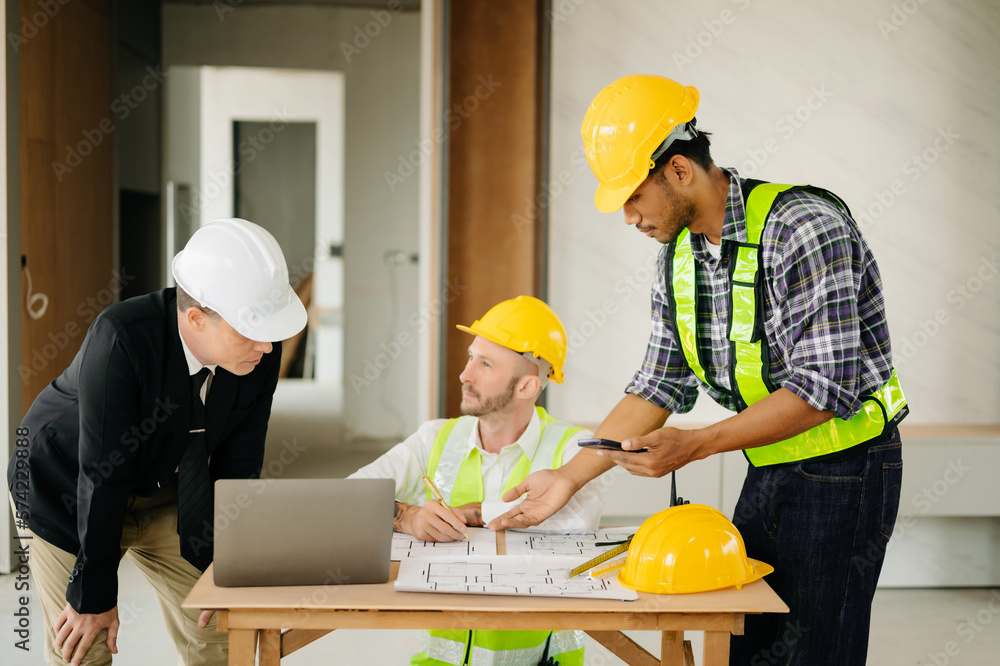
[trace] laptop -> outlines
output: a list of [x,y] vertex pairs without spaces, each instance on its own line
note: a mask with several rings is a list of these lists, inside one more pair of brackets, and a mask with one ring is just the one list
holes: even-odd
[[215,483],[214,583],[219,586],[277,586],[386,583],[389,577],[395,483],[390,479],[223,479]]

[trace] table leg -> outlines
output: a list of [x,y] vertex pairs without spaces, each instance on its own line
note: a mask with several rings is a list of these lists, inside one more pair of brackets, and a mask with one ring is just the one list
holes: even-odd
[[229,634],[229,666],[254,666],[256,661],[257,631],[253,629],[230,629]]
[[279,666],[281,658],[281,630],[269,629],[271,630],[260,630],[259,634],[260,666]]
[[730,640],[730,632],[726,631],[704,631],[705,639],[703,657],[704,666],[728,666],[729,662]]
[[661,666],[684,666],[683,636],[683,632],[673,631],[663,631],[661,641]]

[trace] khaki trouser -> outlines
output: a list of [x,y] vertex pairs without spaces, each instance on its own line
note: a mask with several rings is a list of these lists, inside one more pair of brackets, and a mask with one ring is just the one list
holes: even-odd
[[[200,575],[199,571],[180,555],[177,528],[177,477],[159,496],[152,498],[130,497],[121,540],[121,557],[128,556],[154,588],[167,630],[175,644],[181,666],[223,666],[228,663],[228,634],[217,632],[215,616],[205,629],[198,628],[199,609],[181,609],[181,604]],[[76,562],[76,555],[64,551],[26,531],[32,538],[23,542],[29,545],[29,560],[30,572],[42,606],[45,626],[45,656],[49,666],[65,666],[61,651],[55,648],[54,624],[67,604],[65,593],[69,577]],[[107,665],[112,663],[112,655],[107,645],[107,630],[97,636],[82,663],[88,665]],[[119,656],[127,663],[142,663],[144,655],[124,654],[119,647]]]

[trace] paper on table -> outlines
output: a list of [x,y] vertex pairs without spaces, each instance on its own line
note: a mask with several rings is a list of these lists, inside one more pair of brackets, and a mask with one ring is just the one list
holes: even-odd
[[425,556],[437,556],[466,557],[472,555],[497,555],[496,532],[483,527],[470,527],[468,530],[469,540],[449,542],[424,542],[409,534],[393,533],[391,560],[399,561],[414,557]]
[[401,560],[394,590],[404,592],[436,592],[447,593],[606,599],[629,601],[638,599],[638,593],[621,585],[615,577],[594,580],[581,576],[568,579],[567,570],[579,562],[579,558],[557,557],[507,556],[455,558],[445,557],[417,557]]
[[484,525],[488,525],[491,521],[515,507],[525,500],[528,495],[523,495],[511,502],[504,502],[501,500],[484,500],[481,504],[482,519]]
[[608,551],[613,545],[595,545],[599,543],[618,542],[623,541],[636,532],[637,527],[620,527],[616,528],[607,528],[596,532],[572,534],[540,534],[506,531],[506,553],[510,555],[574,556],[577,560],[577,564]]

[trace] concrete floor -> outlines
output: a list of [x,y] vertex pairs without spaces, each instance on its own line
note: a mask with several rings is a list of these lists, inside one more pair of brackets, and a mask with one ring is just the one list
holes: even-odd
[[[1000,589],[879,589],[875,596],[868,663],[877,666],[1000,666]],[[277,393],[269,432],[264,474],[273,478],[343,477],[373,459],[396,442],[355,441],[332,447],[328,443],[340,434],[338,395],[325,390],[313,391],[301,385],[283,384]],[[127,558],[120,568],[119,612],[122,625],[119,637],[119,654],[114,663],[125,666],[171,666],[177,663],[175,650],[162,626],[162,621],[152,589]],[[282,661],[289,666],[325,665],[352,666],[407,664],[410,655],[419,650],[418,631],[364,630],[341,630],[328,635]],[[43,665],[41,608],[31,600],[31,653],[14,648],[14,613],[18,596],[13,575],[0,578],[0,666]],[[611,666],[622,662],[588,637],[585,666]],[[659,635],[654,632],[629,632],[630,636],[648,650],[658,655]],[[696,658],[700,663],[701,633],[692,631],[687,637],[693,641]],[[309,402],[323,404],[323,410],[309,409]]]

